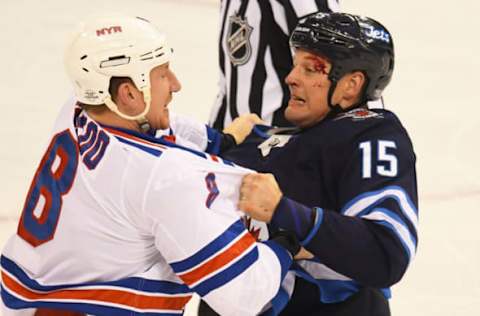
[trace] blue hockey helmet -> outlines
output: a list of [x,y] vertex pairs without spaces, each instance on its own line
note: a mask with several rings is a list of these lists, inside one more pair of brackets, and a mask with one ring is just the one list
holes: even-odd
[[332,88],[336,88],[336,84],[345,74],[355,71],[361,71],[367,76],[367,82],[361,100],[362,102],[379,99],[384,89],[391,80],[394,67],[394,49],[391,35],[385,27],[373,19],[345,13],[319,13],[308,16],[297,25],[290,38],[290,47],[295,48],[300,48],[325,57],[332,63],[332,68],[329,74],[329,78],[332,82]]

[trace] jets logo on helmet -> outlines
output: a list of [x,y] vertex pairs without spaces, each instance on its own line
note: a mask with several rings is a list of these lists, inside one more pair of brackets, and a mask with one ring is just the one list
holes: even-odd
[[345,74],[359,70],[367,76],[367,85],[364,90],[363,101],[368,101],[380,99],[383,90],[389,83],[393,72],[394,60],[393,42],[390,33],[378,22],[370,18],[344,13],[319,13],[306,17],[294,30],[290,39],[291,48],[301,48],[326,57],[331,62],[332,66],[329,77],[334,86]]

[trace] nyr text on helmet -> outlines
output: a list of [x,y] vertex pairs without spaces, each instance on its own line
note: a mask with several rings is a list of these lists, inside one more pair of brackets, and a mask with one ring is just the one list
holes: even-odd
[[110,26],[112,27],[105,28],[99,29],[101,30],[96,30],[96,32],[97,36],[109,35],[109,34],[122,32],[122,30],[121,26]]

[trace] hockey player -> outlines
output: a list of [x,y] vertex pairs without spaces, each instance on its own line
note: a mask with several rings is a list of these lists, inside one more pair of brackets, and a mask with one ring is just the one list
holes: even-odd
[[265,0],[261,1],[245,0],[222,0],[220,11],[220,25],[218,49],[219,53],[219,91],[214,105],[211,112],[210,124],[215,128],[221,130],[237,117],[246,113],[257,113],[268,125],[279,126],[291,126],[291,123],[285,120],[284,113],[289,97],[288,86],[283,82],[292,65],[292,58],[289,48],[288,38],[300,19],[317,11],[328,12],[337,11],[339,7],[337,0]]
[[171,51],[162,33],[145,19],[120,16],[110,16],[94,19],[81,25],[66,51],[66,69],[73,83],[78,102],[75,106],[68,104],[63,108],[55,124],[50,142],[30,186],[16,234],[8,240],[1,257],[1,290],[3,315],[33,315],[43,309],[74,311],[96,315],[180,315],[193,292],[197,293],[221,315],[256,315],[274,296],[299,247],[294,238],[282,233],[272,241],[258,242],[245,228],[236,209],[239,185],[243,176],[251,172],[209,154],[186,149],[163,138],[153,138],[154,130],[169,127],[169,105],[173,93],[180,90],[180,84],[169,66]]
[[378,99],[391,78],[394,66],[394,52],[391,34],[379,23],[369,18],[337,13],[319,13],[298,24],[291,37],[290,43],[295,52],[293,68],[285,80],[292,93],[284,116],[298,127],[289,131],[278,132],[274,129],[256,128],[245,142],[226,153],[224,157],[240,164],[268,174],[247,175],[242,185],[239,207],[254,218],[269,223],[270,232],[282,229],[290,229],[295,231],[302,244],[312,255],[312,259],[300,261],[294,269],[297,275],[293,295],[282,315],[353,315],[357,316],[390,315],[388,300],[390,296],[389,287],[400,280],[414,257],[417,245],[418,206],[414,151],[408,135],[395,114],[386,110],[368,110],[366,101]]

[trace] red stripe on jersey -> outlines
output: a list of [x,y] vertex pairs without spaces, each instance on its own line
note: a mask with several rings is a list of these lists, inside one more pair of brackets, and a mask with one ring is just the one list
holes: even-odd
[[255,243],[255,240],[250,233],[246,232],[245,234],[227,249],[217,255],[196,268],[184,274],[180,275],[180,278],[188,285],[194,284],[206,276],[225,266],[231,262],[235,259],[240,257],[251,245]]
[[161,296],[149,296],[140,294],[136,294],[120,290],[104,289],[87,289],[73,288],[43,292],[34,291],[25,286],[2,271],[2,280],[4,286],[14,293],[28,300],[38,301],[47,300],[71,300],[80,301],[85,300],[85,303],[92,303],[93,301],[116,304],[122,305],[139,309],[177,310],[181,310],[190,299],[191,295],[179,297]]
[[145,144],[157,147],[164,149],[167,149],[167,147],[163,145],[145,140],[143,139],[118,130],[106,127],[102,127],[105,129],[110,133],[119,136],[135,141]]
[[174,135],[165,135],[167,136],[163,136],[162,138],[167,141],[172,143],[176,143],[176,136]]

